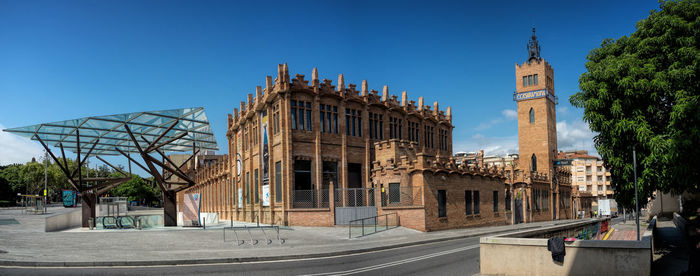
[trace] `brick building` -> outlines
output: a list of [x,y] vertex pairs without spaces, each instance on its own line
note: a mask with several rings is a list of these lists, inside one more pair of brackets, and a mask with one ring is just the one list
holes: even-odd
[[572,217],[570,173],[567,169],[553,166],[557,151],[553,68],[539,56],[539,47],[533,32],[534,47],[526,64],[516,65],[518,117],[520,155],[483,160],[483,152],[477,162],[456,162],[452,155],[452,114],[450,106],[443,112],[436,101],[430,107],[420,96],[418,103],[408,100],[405,90],[399,97],[390,95],[386,85],[381,92],[370,90],[364,80],[359,91],[354,84],[345,85],[342,73],[334,86],[331,80],[320,80],[315,68],[310,81],[298,74],[292,79],[286,64],[279,65],[277,78],[267,77],[265,88],[259,87],[229,115],[227,135],[229,146],[228,160],[197,171],[197,185],[181,193],[202,193],[202,211],[218,213],[220,218],[286,225],[328,226],[347,223],[352,219],[397,212],[401,225],[423,231],[428,231],[462,227],[540,221]]

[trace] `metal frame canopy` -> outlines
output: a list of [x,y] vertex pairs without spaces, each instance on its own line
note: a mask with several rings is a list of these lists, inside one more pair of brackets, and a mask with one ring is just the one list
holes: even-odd
[[[4,131],[44,142],[57,147],[61,146],[75,153],[89,151],[94,147],[91,153],[96,156],[103,155],[119,155],[120,151],[126,153],[140,153],[129,134],[130,130],[135,137],[143,137],[138,144],[144,149],[149,147],[150,143],[166,139],[162,144],[155,146],[165,152],[182,152],[192,150],[193,146],[203,150],[218,150],[217,144],[205,113],[202,107],[177,109],[129,113],[112,115],[88,117],[49,123],[6,129]],[[127,125],[129,130],[124,129]]]
[[[83,227],[89,226],[89,218],[95,218],[96,198],[131,179],[131,175],[102,159],[99,155],[122,155],[152,175],[163,193],[164,226],[177,226],[176,192],[195,184],[191,178],[181,168],[202,150],[219,150],[203,107],[189,108],[89,117],[8,129],[3,130],[39,141],[63,172],[74,189],[82,195],[83,207]],[[81,171],[83,164],[92,155],[117,171],[125,177],[109,177],[83,178]],[[192,150],[192,155],[181,164],[177,164],[166,156],[166,152],[182,152]],[[71,168],[66,160],[65,148],[76,154],[75,168]],[[47,145],[52,145],[60,148],[62,161],[57,158]],[[131,157],[130,153],[136,153],[142,157],[145,166]],[[181,181],[171,181],[171,176],[177,176]],[[85,181],[101,182],[90,186]],[[151,156],[156,152],[162,159]]]

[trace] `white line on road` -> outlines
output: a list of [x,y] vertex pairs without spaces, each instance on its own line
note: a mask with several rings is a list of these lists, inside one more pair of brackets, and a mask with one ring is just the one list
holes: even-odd
[[389,267],[423,260],[436,257],[455,253],[472,249],[479,248],[479,244],[475,245],[439,252],[430,254],[397,261],[381,264],[360,268],[349,270],[332,272],[313,274],[308,274],[304,276],[313,276],[336,275],[347,275],[370,271]]

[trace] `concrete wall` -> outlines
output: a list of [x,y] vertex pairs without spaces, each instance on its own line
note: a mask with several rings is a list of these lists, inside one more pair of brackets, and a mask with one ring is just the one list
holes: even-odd
[[[517,238],[498,236],[481,238],[480,251],[480,264],[481,274],[496,275],[611,275],[619,276],[626,275],[649,275],[651,271],[653,229],[655,225],[655,219],[645,233],[641,241],[617,241],[579,240],[566,244],[566,253],[563,263],[557,263],[552,260],[551,253],[547,248],[547,239],[533,238]],[[543,231],[541,229],[522,232],[532,232]]]
[[81,227],[82,223],[82,213],[80,208],[76,208],[76,209],[69,212],[55,215],[45,218],[45,232],[51,232],[64,230],[74,228]]

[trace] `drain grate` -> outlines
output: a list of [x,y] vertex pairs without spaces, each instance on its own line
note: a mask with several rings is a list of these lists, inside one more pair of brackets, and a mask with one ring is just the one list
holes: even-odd
[[18,224],[20,223],[17,220],[13,219],[0,219],[0,225]]

